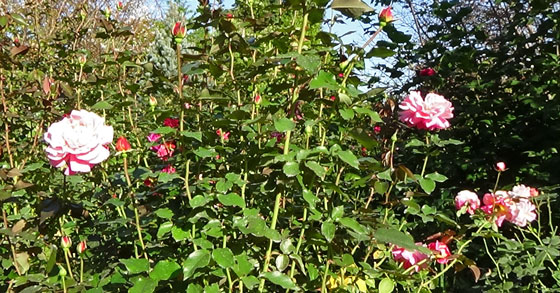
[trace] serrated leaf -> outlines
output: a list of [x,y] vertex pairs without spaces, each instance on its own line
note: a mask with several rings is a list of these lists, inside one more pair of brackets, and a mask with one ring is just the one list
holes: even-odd
[[436,185],[434,181],[434,180],[427,178],[422,178],[418,180],[422,189],[427,193],[429,194],[435,190]]
[[318,177],[322,178],[326,175],[326,171],[325,168],[318,163],[314,161],[306,161],[305,164],[305,166],[312,170]]
[[356,232],[361,234],[366,233],[366,231],[363,226],[358,223],[355,219],[347,217],[344,217],[339,220],[342,225],[348,228],[350,228]]
[[144,272],[147,272],[149,269],[149,261],[146,259],[135,259],[131,258],[133,259],[119,259],[120,262],[124,264],[129,274],[136,274]]
[[185,137],[196,139],[197,141],[202,142],[202,133],[200,132],[195,132],[183,131],[179,134]]
[[343,161],[350,165],[351,166],[357,169],[359,169],[359,163],[358,159],[351,151],[347,150],[345,151],[341,151],[337,152],[337,156]]
[[283,169],[284,174],[286,174],[286,176],[291,177],[298,175],[300,171],[299,168],[299,163],[293,161],[289,161],[284,164]]
[[133,282],[134,285],[127,291],[130,293],[147,293],[154,292],[154,291],[157,286],[157,281],[153,280],[150,278],[140,277]]
[[293,130],[294,129],[296,124],[291,119],[285,118],[280,118],[282,119],[275,120],[274,123],[275,129],[280,132],[284,132]]
[[428,174],[425,177],[437,182],[445,182],[448,178],[445,176],[436,172]]
[[183,264],[183,280],[189,279],[194,273],[197,269],[202,268],[208,265],[210,261],[210,253],[206,250],[201,249],[193,252],[189,255]]
[[215,248],[212,253],[212,257],[220,267],[225,268],[229,268],[233,266],[234,264],[234,256],[230,249],[228,248]]
[[365,108],[361,107],[357,107],[353,110],[359,114],[365,114],[369,116],[372,122],[381,123],[383,123],[383,121],[380,117],[378,113],[370,109]]
[[342,108],[344,109],[339,109],[339,112],[341,116],[344,120],[350,120],[354,118],[355,114],[353,110],[349,108]]
[[178,264],[172,261],[162,260],[157,263],[154,268],[149,274],[150,278],[157,281],[164,280],[168,280],[174,278],[180,272],[181,266]]
[[99,101],[91,107],[91,109],[96,110],[108,110],[113,108],[113,106],[109,103],[106,101]]
[[331,242],[334,237],[336,229],[336,228],[335,224],[331,221],[327,221],[322,223],[321,230],[322,235],[324,236],[327,241],[327,242]]
[[245,207],[245,202],[242,197],[234,193],[231,193],[223,195],[218,195],[218,199],[223,205],[228,206],[237,206],[243,208]]
[[275,272],[266,272],[262,275],[271,282],[284,288],[285,289],[289,289],[293,290],[297,288],[297,287],[290,278],[290,277],[278,271],[273,271]]
[[334,75],[331,73],[323,71],[320,71],[318,75],[310,82],[309,87],[311,89],[326,88],[332,90],[338,90],[339,86]]
[[321,62],[321,60],[319,56],[315,55],[298,55],[296,59],[297,64],[303,68],[311,74],[313,74],[319,69]]

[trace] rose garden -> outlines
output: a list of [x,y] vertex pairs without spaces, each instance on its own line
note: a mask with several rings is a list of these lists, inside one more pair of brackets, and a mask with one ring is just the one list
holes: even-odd
[[[0,192],[2,219],[0,230],[1,290],[7,292],[508,292],[555,292],[560,290],[558,211],[560,123],[560,43],[560,6],[554,1],[363,1],[359,0],[217,1],[70,1],[46,0],[0,4],[0,94],[2,105]],[[365,33],[359,37],[351,30],[360,27]]]

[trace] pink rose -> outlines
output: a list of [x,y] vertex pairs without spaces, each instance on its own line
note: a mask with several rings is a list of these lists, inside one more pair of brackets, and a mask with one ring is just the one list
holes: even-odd
[[160,134],[150,133],[147,137],[147,138],[149,142],[154,142],[158,140],[158,139],[162,137],[161,136]]
[[[415,266],[414,269],[417,272],[422,269],[427,267],[427,263],[425,262],[420,265],[415,265],[429,257],[427,255],[415,250],[416,251],[411,251],[395,246],[392,251],[393,258],[398,262],[402,262],[405,270],[412,266]],[[417,245],[421,245],[421,243],[416,243]]]
[[511,193],[510,191],[510,196],[511,194],[512,198],[521,200],[525,199],[526,200],[533,196],[531,195],[533,194],[531,190],[533,188],[523,185],[517,185],[513,187]]
[[476,193],[472,192],[468,190],[464,190],[460,192],[459,192],[455,198],[455,205],[457,210],[461,209],[463,206],[467,205],[467,212],[472,215],[475,211],[477,209],[480,207],[480,201]]
[[497,171],[502,172],[506,170],[506,164],[503,162],[498,162],[495,167]]
[[421,76],[432,76],[436,74],[436,71],[432,68],[425,68],[421,70],[420,69],[419,74]]
[[527,225],[527,222],[531,222],[536,219],[536,215],[535,211],[536,207],[531,202],[523,200],[515,204],[511,210],[509,221],[519,226],[524,227]]
[[451,256],[450,250],[446,244],[437,240],[436,241],[428,244],[428,249],[432,250],[434,252],[436,259],[437,262],[441,264],[445,264],[449,261],[449,257]]
[[166,172],[164,173],[172,174],[176,172],[176,170],[173,166],[169,165],[168,165],[162,169],[161,172]]
[[498,227],[502,226],[504,220],[511,219],[511,213],[515,203],[510,197],[508,192],[504,191],[498,191],[494,194],[486,193],[483,198],[483,203],[486,205],[480,208],[487,214],[495,216],[495,222]]
[[398,107],[402,110],[399,114],[400,120],[411,126],[415,126],[419,129],[426,129],[431,130],[448,128],[450,124],[447,119],[453,118],[453,112],[454,108],[450,102],[446,100],[443,96],[432,93],[427,94],[425,99],[423,99],[419,91],[412,91]]
[[66,175],[70,175],[78,173],[86,173],[91,171],[91,167],[107,159],[109,155],[109,150],[104,146],[111,143],[113,139],[113,128],[104,124],[106,120],[94,113],[83,110],[73,110],[70,115],[55,123],[51,124],[44,136],[48,146],[45,150],[51,165],[57,168],[67,166],[64,173]]
[[163,123],[164,126],[167,126],[173,128],[177,128],[179,125],[179,121],[178,119],[170,118],[166,118]]

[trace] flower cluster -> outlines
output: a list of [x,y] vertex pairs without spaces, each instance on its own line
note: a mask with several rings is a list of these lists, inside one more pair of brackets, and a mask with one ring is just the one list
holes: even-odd
[[[392,249],[392,254],[395,261],[403,263],[404,270],[414,266],[414,271],[418,272],[420,270],[428,267],[428,262],[431,257],[417,250],[412,251],[396,246]],[[427,246],[433,253],[433,259],[437,262],[441,264],[447,264],[450,259],[451,253],[446,243],[443,241],[436,240],[435,242],[430,242]],[[419,242],[415,245],[427,247],[425,245]]]
[[454,109],[451,103],[442,96],[434,93],[428,93],[424,99],[419,91],[412,91],[398,107],[402,110],[399,114],[399,119],[410,126],[420,129],[434,130],[439,129],[446,129],[451,125],[447,119],[453,118],[453,111]]
[[523,185],[517,185],[510,191],[504,191],[502,190],[491,193],[487,193],[483,196],[482,207],[480,201],[477,195],[473,192],[466,190],[459,192],[455,199],[455,205],[458,210],[466,206],[466,210],[470,215],[474,214],[476,210],[480,208],[486,215],[492,216],[497,226],[501,227],[504,221],[508,221],[516,225],[523,227],[536,219],[535,205],[531,202],[531,198],[537,196],[539,193],[537,189]]

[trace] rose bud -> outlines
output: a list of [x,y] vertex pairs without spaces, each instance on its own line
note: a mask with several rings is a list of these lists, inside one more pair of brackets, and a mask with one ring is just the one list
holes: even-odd
[[172,30],[172,35],[174,36],[175,40],[176,43],[179,44],[181,43],[183,38],[184,38],[186,33],[186,29],[184,25],[180,22],[176,22]]
[[115,146],[116,150],[120,152],[124,152],[130,150],[131,148],[130,144],[129,143],[125,137],[121,136],[117,141]]
[[63,236],[61,239],[61,247],[65,249],[67,249],[71,247],[72,245],[72,243],[71,239],[67,236]]
[[123,3],[120,1],[118,1],[117,4],[117,10],[120,11],[123,9]]
[[149,100],[149,104],[152,108],[156,108],[154,107],[157,106],[158,103],[156,98],[152,96],[150,96]]
[[86,241],[87,240],[83,240],[81,241],[80,241],[76,247],[76,251],[80,254],[84,253],[87,248]]
[[393,21],[394,19],[393,14],[392,16],[391,6],[385,8],[380,12],[379,16],[380,26],[382,26],[382,27]]
[[256,105],[257,103],[257,105],[261,104],[262,100],[261,96],[257,94],[254,99]]
[[436,74],[436,71],[432,68],[427,68],[420,70],[419,73],[420,76],[432,76]]
[[502,172],[506,170],[506,164],[503,162],[498,162],[495,167],[497,171]]

